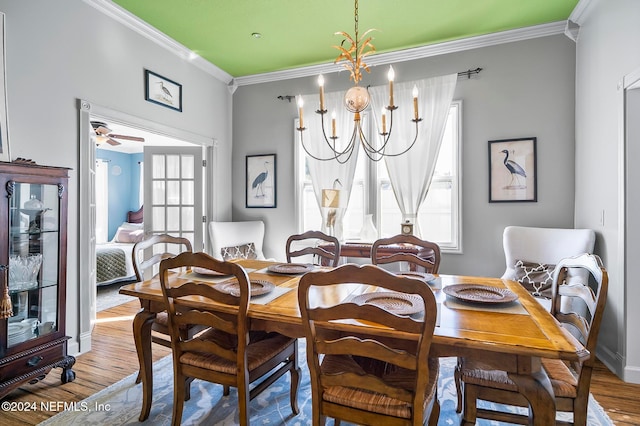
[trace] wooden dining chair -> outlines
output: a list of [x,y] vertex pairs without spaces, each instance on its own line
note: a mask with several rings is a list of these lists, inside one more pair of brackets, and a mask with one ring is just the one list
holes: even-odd
[[[433,274],[438,273],[441,257],[440,247],[435,243],[421,239],[415,236],[400,234],[392,237],[379,239],[374,242],[371,251],[371,260],[374,265],[387,264],[402,262],[406,262],[414,267],[420,272],[421,268],[424,272]],[[395,252],[389,255],[384,253],[384,246],[392,245],[399,244],[411,245],[418,249],[416,254],[408,252]]]
[[[162,260],[176,255],[182,252],[192,252],[192,244],[188,239],[180,237],[176,237],[166,234],[155,234],[135,244],[132,251],[133,265],[136,277],[136,280],[140,282],[154,275],[159,268],[159,264]],[[170,348],[171,346],[170,333],[168,325],[168,315],[165,310],[156,314],[152,327],[152,342]],[[185,336],[192,336],[202,330],[202,327],[185,325],[180,331]],[[140,383],[141,377],[139,373],[135,383]],[[187,390],[187,400],[189,396],[189,392]]]
[[[164,299],[167,307],[172,346],[174,373],[173,425],[179,425],[182,417],[186,378],[196,378],[236,388],[238,392],[239,420],[240,425],[248,425],[249,402],[287,372],[291,374],[290,402],[293,413],[298,415],[297,395],[301,372],[298,366],[298,351],[297,340],[274,332],[250,332],[248,315],[250,294],[250,283],[246,270],[236,263],[219,261],[205,253],[185,253],[163,260],[160,264],[160,281]],[[204,268],[235,277],[238,283],[239,296],[225,293],[208,284],[189,281],[178,284],[170,281],[169,270],[190,267]],[[196,323],[207,329],[195,337],[185,337],[180,328]],[[198,307],[189,304],[184,300],[190,297],[199,299]],[[205,304],[214,302],[219,310],[206,310]],[[260,379],[260,383],[250,389],[250,384]]]
[[[557,359],[542,359],[542,366],[550,381],[555,397],[557,411],[573,412],[573,422],[556,422],[560,424],[586,425],[590,383],[596,356],[596,343],[607,296],[608,284],[608,276],[600,258],[592,254],[584,254],[578,256],[564,259],[558,262],[554,276],[551,312],[567,331],[574,335],[590,354],[586,360],[569,364]],[[509,405],[528,407],[528,401],[519,393],[516,385],[505,372],[497,370],[487,370],[472,359],[460,358],[455,379],[460,381],[462,386],[462,402],[459,391],[458,412],[462,407],[463,415],[463,424],[474,424],[477,417],[522,424],[528,424],[528,417],[515,414],[476,408],[477,400],[486,400]],[[588,282],[567,284],[566,279],[569,274],[578,270],[586,271],[591,278]],[[577,300],[586,307],[586,315],[579,314],[574,310],[564,310],[568,306],[577,305],[561,303],[562,297]]]
[[[326,263],[333,267],[338,266],[340,255],[340,244],[337,238],[318,231],[308,231],[301,234],[296,234],[292,235],[287,239],[286,246],[286,260],[290,263],[292,258],[308,255],[314,255],[314,263],[318,264],[322,264],[322,260],[326,258]],[[301,249],[296,249],[301,243],[308,245]]]
[[[440,409],[437,397],[438,360],[428,358],[436,320],[436,302],[432,290],[417,279],[395,275],[376,266],[347,264],[328,271],[309,272],[299,280],[298,299],[306,342],[312,392],[312,421],[314,426],[325,424],[326,417],[363,425],[422,425],[427,418],[430,425],[437,425]],[[373,304],[352,302],[348,299],[340,301],[333,297],[340,289],[340,284],[353,286],[353,282],[376,286],[386,291],[399,292],[405,297],[414,297],[423,315],[419,318],[397,315]],[[366,331],[373,324],[381,325],[393,333],[400,333],[413,337],[402,342],[372,336]],[[349,325],[355,321],[368,324],[361,326]],[[321,295],[326,291],[334,291],[325,298]]]

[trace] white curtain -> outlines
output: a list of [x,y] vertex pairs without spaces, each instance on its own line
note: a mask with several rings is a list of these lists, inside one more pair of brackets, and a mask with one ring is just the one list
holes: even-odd
[[[336,160],[322,161],[314,159],[306,153],[307,163],[315,194],[322,216],[322,231],[328,234],[336,236],[341,241],[343,237],[343,219],[348,203],[353,182],[359,148],[356,146],[351,157],[346,162],[347,156],[341,157],[342,164]],[[302,135],[304,146],[313,155],[320,158],[327,158],[335,156],[324,139],[320,114],[314,113],[319,107],[319,96],[302,95],[305,107],[303,119],[303,124],[306,129]],[[349,113],[343,105],[343,93],[332,92],[325,94],[325,108],[329,111],[325,116],[325,130],[327,137],[332,136],[332,113],[335,112],[336,128],[336,147],[342,151],[350,139],[353,131],[353,114]]]
[[[409,221],[414,224],[414,234],[421,236],[417,216],[420,206],[426,198],[432,178],[457,80],[457,73],[417,81],[395,84],[394,89],[394,104],[399,107],[393,113],[393,126],[390,140],[385,153],[392,154],[404,151],[413,141],[415,133],[415,124],[411,121],[414,117],[414,105],[412,92],[414,85],[418,88],[418,112],[422,120],[418,125],[418,139],[408,153],[402,155],[384,157],[394,193],[403,217],[402,222]],[[387,85],[369,88],[376,124],[381,129],[382,108],[389,104],[389,89]],[[390,127],[390,114],[387,110],[386,127],[388,132]]]

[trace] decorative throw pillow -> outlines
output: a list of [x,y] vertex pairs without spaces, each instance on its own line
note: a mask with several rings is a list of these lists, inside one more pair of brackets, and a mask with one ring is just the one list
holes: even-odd
[[525,287],[533,296],[539,297],[552,298],[552,292],[553,274],[555,269],[555,265],[545,264],[533,262],[528,262],[521,260],[517,260],[514,266],[516,274],[516,281]]
[[241,245],[226,247],[221,248],[221,254],[224,261],[235,259],[257,259],[257,256],[254,243],[252,242]]
[[119,243],[136,243],[142,241],[144,237],[144,229],[127,229],[123,227],[119,227],[114,237],[113,241]]

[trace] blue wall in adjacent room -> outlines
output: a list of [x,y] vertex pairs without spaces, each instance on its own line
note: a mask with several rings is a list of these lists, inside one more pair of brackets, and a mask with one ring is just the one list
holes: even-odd
[[[127,211],[136,211],[141,207],[139,201],[140,169],[139,162],[143,161],[143,153],[138,153],[134,154],[122,153],[112,151],[96,149],[96,158],[108,161],[109,172],[108,179],[108,201],[109,205],[108,212],[109,221],[108,232],[108,237],[110,241],[115,234],[119,225],[126,221]],[[114,166],[119,166],[122,172],[118,175],[114,174]]]

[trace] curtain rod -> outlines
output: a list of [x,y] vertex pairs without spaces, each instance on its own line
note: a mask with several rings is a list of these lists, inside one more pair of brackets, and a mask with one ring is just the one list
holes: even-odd
[[[468,80],[469,79],[470,79],[472,75],[477,74],[478,74],[484,69],[480,67],[475,68],[477,69],[469,69],[465,71],[459,72],[457,74],[458,77],[462,77],[466,76]],[[285,100],[289,102],[290,103],[296,97],[293,95],[280,95],[276,98],[280,100]]]
[[469,80],[470,79],[472,74],[478,74],[484,69],[480,67],[475,68],[477,69],[470,69],[466,71],[459,72],[457,73],[458,77],[466,76]]

